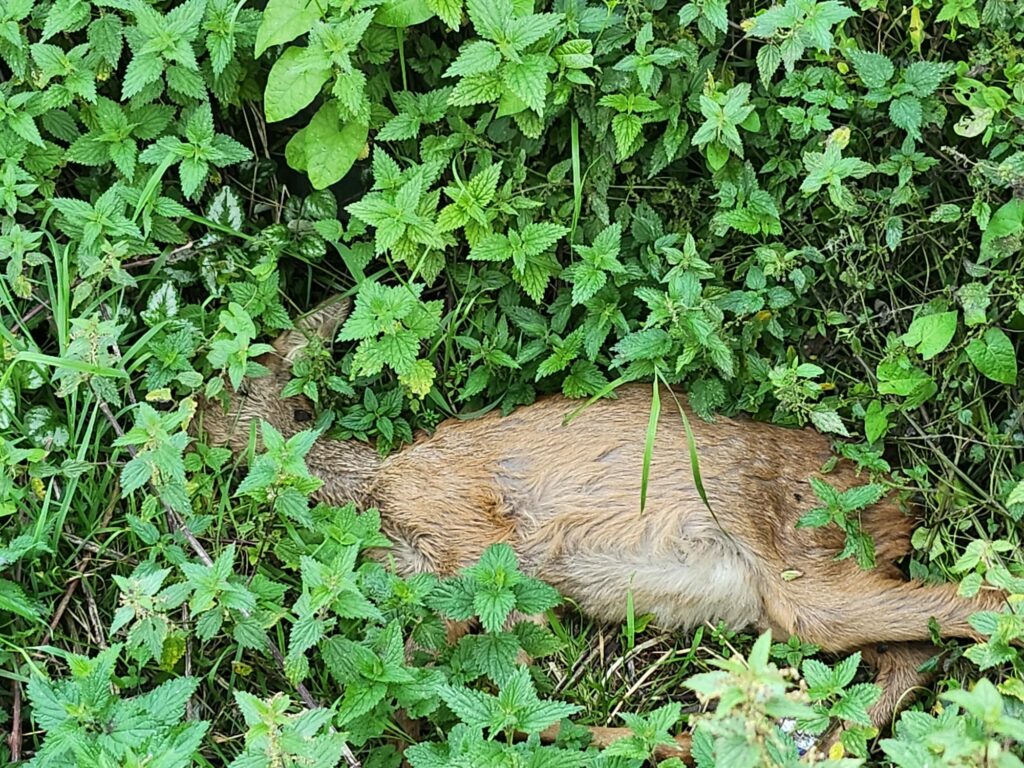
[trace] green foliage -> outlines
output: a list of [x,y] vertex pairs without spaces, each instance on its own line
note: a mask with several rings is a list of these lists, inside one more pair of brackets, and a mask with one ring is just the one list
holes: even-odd
[[833,523],[843,530],[846,536],[846,546],[838,555],[839,560],[854,556],[862,569],[873,568],[876,562],[874,545],[869,535],[861,527],[859,512],[880,500],[885,492],[884,486],[874,483],[857,486],[841,492],[819,478],[811,478],[810,483],[815,494],[825,505],[811,510],[802,516],[797,523],[798,528],[813,528],[822,527]]
[[345,747],[345,736],[329,727],[333,712],[329,709],[314,709],[292,714],[290,697],[278,694],[265,701],[244,691],[234,691],[234,699],[243,715],[247,729],[245,733],[245,749],[229,765],[233,768],[301,764],[317,768],[333,768],[339,764]]
[[497,695],[462,688],[450,687],[443,689],[441,694],[445,702],[466,726],[475,729],[484,729],[509,736],[518,731],[529,733],[539,732],[576,712],[579,708],[565,703],[539,700],[528,671],[520,666],[509,675]]
[[144,694],[131,697],[120,697],[115,686],[115,668],[122,646],[114,645],[91,658],[70,654],[67,659],[71,673],[69,678],[51,681],[40,675],[34,675],[27,686],[35,721],[48,733],[47,741],[28,764],[33,766],[61,768],[86,764],[101,766],[154,764],[166,768],[182,768],[193,765],[194,756],[208,729],[208,722],[184,720],[186,704],[197,688],[198,679],[179,677],[166,681]]
[[[866,474],[862,485],[843,493],[815,480],[819,504],[800,525],[836,525],[861,566],[877,559],[860,513],[894,488],[916,496],[919,522],[907,568],[919,580],[959,579],[964,597],[992,587],[1023,595],[1024,439],[1020,425],[1020,348],[1024,319],[1024,68],[1021,0],[917,2],[794,0],[768,5],[702,0],[671,6],[652,0],[411,0],[241,3],[229,0],[0,0],[0,669],[0,763],[14,750],[38,765],[335,765],[398,766],[397,740],[414,766],[639,766],[676,731],[698,722],[694,751],[700,766],[794,765],[798,752],[780,717],[817,732],[840,720],[846,755],[901,765],[1019,765],[1023,625],[1018,604],[971,618],[981,638],[939,671],[946,709],[905,712],[893,737],[876,744],[863,715],[873,696],[846,659],[828,667],[798,638],[774,646],[704,627],[665,658],[642,655],[659,636],[630,615],[623,650],[571,613],[540,627],[558,595],[520,570],[508,547],[496,547],[454,578],[391,574],[379,514],[310,503],[319,483],[304,463],[317,434],[371,442],[385,456],[447,417],[509,411],[548,393],[590,399],[634,378],[658,382],[655,418],[675,386],[699,418],[742,415],[843,438],[836,453]],[[256,427],[247,469],[202,439],[194,407],[244,393],[298,312],[337,291],[354,298],[352,314],[331,340],[315,340],[293,361],[285,392],[312,401],[308,432]],[[625,722],[635,734],[601,752],[565,721],[556,744],[541,744],[535,731],[571,713],[583,723]],[[805,694],[768,661],[770,657],[803,670]],[[449,646],[445,621],[480,625]],[[650,429],[642,482],[659,462]],[[684,470],[700,479],[701,444]],[[696,717],[698,694],[718,709]],[[729,656],[709,670],[708,650]]]
[[981,679],[971,691],[955,689],[942,697],[954,705],[936,717],[920,712],[909,712],[903,715],[896,729],[897,738],[883,739],[882,746],[887,756],[900,768],[920,765],[924,759],[944,768],[981,765],[1004,766],[1014,768],[1021,765],[1021,760],[1005,746],[1014,741],[1019,743],[1024,736],[1019,699],[1004,698],[990,681]]
[[847,723],[840,740],[846,752],[857,757],[867,757],[869,740],[877,735],[877,729],[873,727],[868,713],[870,708],[878,699],[882,692],[876,685],[865,683],[851,685],[860,662],[859,652],[841,661],[831,668],[816,659],[805,659],[801,666],[802,675],[808,686],[808,695],[815,713],[814,717],[797,719],[797,726],[801,731],[819,735],[828,728],[833,718]]
[[[686,686],[696,692],[702,701],[719,701],[714,713],[698,717],[694,745],[694,757],[699,768],[774,766],[795,766],[802,763],[795,744],[779,727],[778,719],[794,718],[814,724],[822,719],[828,721],[820,704],[813,708],[790,691],[791,683],[786,674],[769,661],[771,646],[771,633],[765,633],[755,643],[746,659],[738,655],[727,659],[716,659],[712,661],[717,670],[696,675],[686,681]],[[849,680],[844,670],[832,673],[823,665],[809,670],[805,661],[805,672],[810,671],[816,678],[818,690],[812,688],[811,697],[820,699],[841,689]],[[854,768],[861,762],[848,759],[817,761],[822,768]],[[848,708],[843,714],[861,715],[856,705]],[[857,667],[855,661],[849,666],[849,678]],[[826,684],[822,679],[823,673],[830,676]]]
[[246,476],[237,489],[237,493],[271,505],[276,512],[299,521],[309,527],[312,522],[308,512],[309,496],[322,485],[322,481],[310,475],[305,463],[305,457],[320,434],[313,431],[303,431],[285,440],[279,432],[267,422],[261,422],[261,433],[265,452],[254,460]]
[[486,550],[478,563],[464,570],[459,578],[448,582],[434,597],[433,604],[443,613],[452,619],[466,620],[479,615],[484,629],[493,633],[501,629],[514,611],[527,616],[541,613],[555,606],[560,601],[557,592],[549,586],[535,579],[524,576],[518,569],[514,552],[508,544],[494,544]]
[[422,285],[389,287],[376,283],[367,282],[357,296],[355,308],[338,337],[347,341],[360,341],[353,362],[356,375],[376,375],[387,365],[399,376],[399,380],[413,393],[422,397],[430,391],[436,371],[429,362],[418,358],[420,342],[431,337],[438,328],[442,306],[438,300],[426,303],[418,301],[422,291]]

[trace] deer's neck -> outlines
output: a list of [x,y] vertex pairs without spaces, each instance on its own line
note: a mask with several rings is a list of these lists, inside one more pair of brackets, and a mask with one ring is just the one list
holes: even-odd
[[351,501],[362,507],[373,506],[372,488],[377,472],[381,465],[381,459],[373,447],[362,442],[321,439],[314,444],[306,458],[307,466],[312,474],[323,481],[323,485],[316,495],[318,500],[334,505],[340,505]]

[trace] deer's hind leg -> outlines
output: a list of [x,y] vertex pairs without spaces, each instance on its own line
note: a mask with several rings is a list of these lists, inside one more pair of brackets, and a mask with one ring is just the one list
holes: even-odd
[[914,701],[916,689],[927,685],[935,673],[931,671],[920,671],[920,667],[939,652],[932,644],[923,642],[915,643],[882,644],[867,646],[861,649],[862,659],[876,671],[876,683],[882,690],[882,695],[869,711],[872,724],[881,730],[889,726],[897,712]]
[[983,591],[969,599],[958,596],[956,584],[930,585],[897,579],[881,570],[860,571],[855,564],[830,561],[826,573],[821,573],[822,563],[809,564],[804,572],[809,575],[790,582],[779,579],[763,595],[765,614],[770,626],[819,645],[826,651],[848,651],[879,643],[930,641],[929,621],[936,619],[942,637],[981,639],[968,620],[973,613],[986,610],[999,611],[1005,603],[1005,594],[999,591]]

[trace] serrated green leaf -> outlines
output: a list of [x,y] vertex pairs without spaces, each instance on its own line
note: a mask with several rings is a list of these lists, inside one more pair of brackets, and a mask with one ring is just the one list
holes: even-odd
[[883,88],[896,72],[891,60],[883,54],[856,49],[852,49],[846,53],[853,64],[854,68],[861,80],[868,89],[874,90]]

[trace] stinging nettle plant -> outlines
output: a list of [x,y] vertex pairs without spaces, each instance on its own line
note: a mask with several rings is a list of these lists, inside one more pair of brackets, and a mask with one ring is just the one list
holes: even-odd
[[[878,741],[862,721],[873,694],[850,659],[820,659],[796,637],[780,643],[706,630],[660,662],[636,650],[663,648],[644,616],[627,621],[624,650],[586,657],[598,637],[570,613],[547,630],[516,618],[552,607],[558,596],[523,574],[502,547],[456,578],[398,577],[365,554],[389,547],[374,511],[314,506],[305,456],[319,433],[372,442],[385,455],[451,415],[508,412],[549,392],[590,399],[636,377],[680,387],[700,417],[737,413],[836,435],[838,452],[861,466],[864,485],[842,494],[823,481],[805,491],[821,500],[800,524],[841,530],[845,556],[870,566],[876,551],[860,520],[888,474],[921,505],[907,570],[918,580],[959,580],[965,598],[991,586],[1021,595],[1020,521],[1024,516],[1019,354],[1024,317],[1024,74],[1021,0],[946,0],[898,7],[875,0],[790,0],[768,3],[565,0],[0,0],[0,669],[0,760],[42,766],[367,765],[426,767],[496,764],[642,766],[683,727],[694,726],[698,766],[793,765],[802,759],[784,717],[806,734],[841,723],[843,754],[804,756],[802,765],[1018,765],[1022,693],[1021,610],[971,619],[986,641],[932,659],[942,682]],[[342,291],[354,302],[350,320],[293,364],[285,391],[313,401],[305,434],[254,430],[246,468],[200,439],[194,400],[247,389],[269,340],[323,296]],[[634,735],[602,750],[562,719],[603,725],[616,713]],[[474,619],[480,631],[449,639],[445,621]],[[772,657],[800,670],[803,682],[771,664]],[[718,707],[695,717],[700,699]]]

